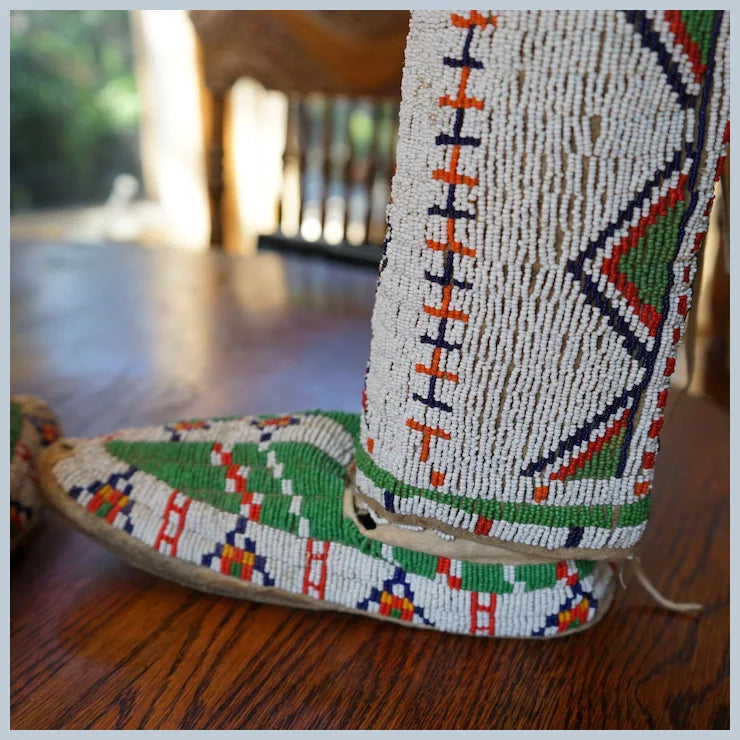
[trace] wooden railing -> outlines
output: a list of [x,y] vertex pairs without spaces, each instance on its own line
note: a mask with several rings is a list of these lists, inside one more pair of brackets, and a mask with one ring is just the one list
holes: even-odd
[[398,100],[353,99],[341,96],[314,95],[290,97],[283,165],[284,185],[280,205],[280,227],[278,233],[260,238],[260,246],[286,246],[295,250],[316,251],[377,261],[385,237],[387,204],[390,196],[390,184],[395,164],[395,148],[398,124]]
[[[264,88],[303,96],[292,103],[291,133],[285,159],[287,187],[281,206],[281,234],[295,234],[288,239],[315,245],[331,243],[337,250],[350,243],[359,251],[366,242],[377,244],[382,240],[384,203],[391,166],[388,128],[396,119],[397,102],[390,105],[391,114],[380,100],[400,97],[402,64],[409,19],[408,11],[383,10],[371,11],[200,11],[189,12],[198,38],[208,122],[207,162],[212,246],[223,246],[222,201],[227,200],[223,177],[223,108],[229,88],[242,76],[258,81]],[[348,97],[317,98],[314,93]]]

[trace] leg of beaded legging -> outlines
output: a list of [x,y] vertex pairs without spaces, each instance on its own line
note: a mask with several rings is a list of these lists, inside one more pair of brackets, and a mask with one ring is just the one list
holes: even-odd
[[728,140],[728,16],[720,11],[522,11],[446,13],[413,12],[403,80],[400,135],[385,254],[380,273],[355,481],[357,497],[393,522],[433,527],[463,538],[526,550],[604,558],[623,556],[638,542],[648,519],[651,484],[669,382],[690,304],[696,259],[707,224],[715,181]]

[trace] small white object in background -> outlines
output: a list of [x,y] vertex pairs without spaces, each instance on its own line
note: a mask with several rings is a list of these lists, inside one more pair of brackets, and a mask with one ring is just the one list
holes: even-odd
[[124,242],[136,241],[140,235],[141,229],[140,219],[132,207],[134,199],[140,189],[139,181],[131,174],[121,173],[114,178],[113,185],[105,207],[105,237],[111,241]]

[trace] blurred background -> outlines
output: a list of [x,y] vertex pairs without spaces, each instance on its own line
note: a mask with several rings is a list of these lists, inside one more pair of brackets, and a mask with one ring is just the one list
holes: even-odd
[[235,253],[253,252],[261,235],[293,247],[296,240],[340,252],[377,262],[385,228],[385,211],[393,165],[403,52],[408,12],[236,11],[12,11],[11,16],[11,203],[13,238],[61,238],[124,241],[205,251],[213,244]]
[[[394,159],[401,73],[408,16],[406,11],[22,11],[10,11],[11,84],[10,153],[11,239],[15,242],[123,243],[201,252],[216,249],[247,256],[259,249],[288,250],[314,256],[377,265],[381,253]],[[722,223],[728,218],[720,185],[697,285],[697,297],[675,382],[693,393],[707,393],[726,406],[729,402],[729,277]]]

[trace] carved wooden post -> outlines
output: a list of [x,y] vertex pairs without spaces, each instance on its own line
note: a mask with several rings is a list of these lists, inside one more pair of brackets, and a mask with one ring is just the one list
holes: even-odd
[[223,229],[222,202],[224,183],[223,159],[224,155],[223,126],[224,103],[225,93],[221,92],[212,94],[210,118],[210,140],[208,145],[207,162],[207,172],[211,227],[210,245],[223,247]]

